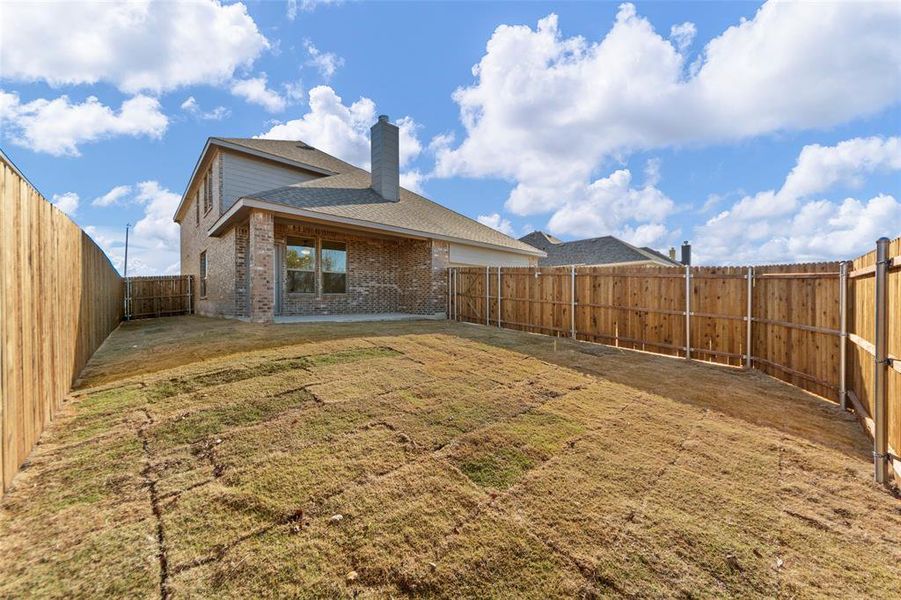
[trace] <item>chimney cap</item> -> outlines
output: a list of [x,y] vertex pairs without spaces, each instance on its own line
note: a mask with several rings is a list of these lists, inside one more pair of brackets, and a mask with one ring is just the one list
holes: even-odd
[[378,121],[383,122],[389,122],[389,116],[384,114],[380,115],[379,114]]

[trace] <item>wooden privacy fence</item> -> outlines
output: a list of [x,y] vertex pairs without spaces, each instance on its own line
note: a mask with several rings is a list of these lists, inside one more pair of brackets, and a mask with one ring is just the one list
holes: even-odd
[[888,481],[893,470],[896,480],[901,479],[901,377],[901,237],[891,240],[881,239],[881,258],[878,248],[848,263],[847,314],[847,395],[859,417],[875,442],[874,453],[877,481]]
[[125,319],[132,319],[180,315],[193,313],[193,279],[191,275],[179,275],[175,276],[154,276],[130,277],[123,280],[123,286],[125,297]]
[[[801,388],[842,403],[850,397],[864,419],[876,406],[860,407],[860,398],[871,398],[875,368],[868,340],[874,337],[875,291],[866,293],[875,278],[875,252],[848,263],[835,262],[747,267],[487,267],[451,268],[448,273],[448,314],[451,319],[552,335],[675,356],[756,369]],[[898,361],[888,367],[887,438],[894,448],[901,448],[901,382]],[[901,355],[901,273],[895,267],[889,270],[890,317],[888,338],[889,358]],[[899,240],[892,241],[892,256],[900,255]],[[901,266],[901,257],[893,265]]]
[[123,300],[121,279],[101,249],[76,225],[42,196],[0,151],[0,307],[0,469],[3,492],[47,425],[54,417],[78,373],[96,349],[121,320]]

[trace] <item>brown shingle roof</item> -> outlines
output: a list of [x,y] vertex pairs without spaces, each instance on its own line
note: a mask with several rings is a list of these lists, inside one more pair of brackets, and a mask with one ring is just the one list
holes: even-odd
[[639,248],[612,236],[608,236],[564,242],[539,230],[522,237],[520,241],[526,242],[546,252],[548,257],[539,259],[539,266],[592,265],[617,264],[621,263],[647,261],[664,266],[675,266],[679,264],[651,249]]
[[466,240],[532,254],[540,253],[535,248],[505,235],[496,230],[455,212],[405,188],[401,188],[399,201],[395,202],[385,200],[370,188],[371,180],[370,172],[342,163],[350,168],[345,172],[263,192],[255,193],[245,197],[302,209],[330,217],[341,217],[440,236]]
[[358,168],[350,164],[298,140],[277,140],[250,138],[210,138],[213,142],[220,140],[238,146],[290,160],[334,173],[342,173]]

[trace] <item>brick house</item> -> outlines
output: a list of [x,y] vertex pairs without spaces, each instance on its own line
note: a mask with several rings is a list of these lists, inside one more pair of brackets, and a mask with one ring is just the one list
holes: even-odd
[[438,315],[446,311],[447,267],[480,265],[529,266],[545,253],[399,186],[399,130],[383,115],[371,129],[372,174],[298,141],[216,138],[208,139],[173,219],[180,225],[181,273],[195,275],[195,310],[201,315],[240,317],[264,323],[280,316],[391,313]]

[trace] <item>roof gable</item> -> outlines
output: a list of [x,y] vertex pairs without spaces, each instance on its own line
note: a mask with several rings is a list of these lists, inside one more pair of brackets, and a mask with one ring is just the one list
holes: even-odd
[[[301,141],[234,138],[210,138],[198,163],[200,165],[211,146],[220,146],[230,150],[278,160],[299,168],[319,172],[322,177],[289,186],[256,193],[242,197],[271,204],[274,211],[279,205],[299,209],[318,218],[361,222],[438,238],[478,244],[541,257],[543,252],[404,188],[400,188],[400,200],[387,201],[371,189],[371,176],[369,172],[336,158]],[[177,221],[185,203],[184,196],[175,217]],[[223,223],[217,222],[214,229],[221,227]]]

